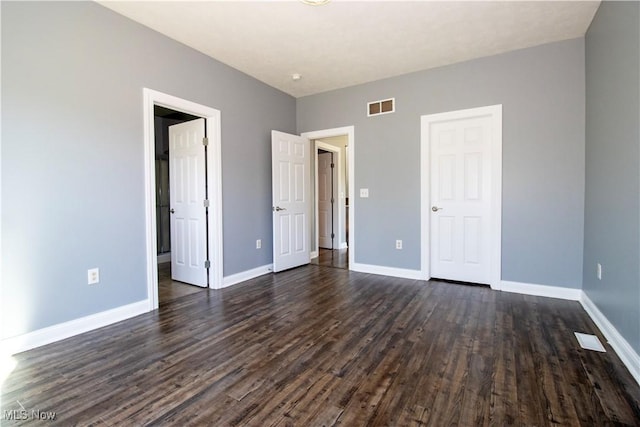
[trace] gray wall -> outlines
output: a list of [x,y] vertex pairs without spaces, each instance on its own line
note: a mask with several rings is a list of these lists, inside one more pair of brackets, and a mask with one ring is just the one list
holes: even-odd
[[[3,338],[16,335],[141,300],[146,299],[143,146],[143,86],[220,109],[222,120],[224,231],[224,276],[272,263],[270,129],[295,132],[295,99],[92,2],[2,2],[2,266],[2,310]],[[87,268],[100,267],[101,284],[91,287],[87,285]],[[255,250],[255,239],[263,239],[263,250]]]
[[[636,2],[602,2],[586,36],[586,184],[584,274],[584,291],[636,351],[640,353],[640,107],[640,4]],[[603,268],[602,281],[596,279],[596,265],[599,261]]]
[[[576,39],[522,50],[297,99],[297,125],[300,132],[355,125],[355,194],[350,203],[355,206],[356,262],[400,268],[420,270],[420,115],[503,103],[503,214],[502,279],[511,281],[577,288],[582,286],[584,186],[584,39]],[[391,97],[396,98],[396,113],[366,118],[366,102]],[[357,198],[358,188],[369,187],[370,199]],[[393,247],[396,239],[404,240],[404,249],[400,252]]]

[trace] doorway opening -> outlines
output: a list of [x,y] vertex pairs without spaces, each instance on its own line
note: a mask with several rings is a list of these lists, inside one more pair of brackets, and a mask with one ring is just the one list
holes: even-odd
[[[199,251],[198,260],[202,264],[204,277],[199,281],[211,288],[219,288],[222,284],[222,222],[220,112],[212,108],[145,88],[143,91],[144,101],[145,180],[146,246],[148,300],[150,311],[158,308],[159,300],[159,275],[165,281],[167,274],[166,267],[159,272],[159,261],[167,260],[170,255],[165,255],[173,249],[175,260],[176,252],[180,253],[180,247],[171,236],[171,227],[167,228],[166,224],[171,222],[172,213],[163,211],[174,208],[166,206],[179,200],[178,189],[174,188],[174,195],[169,196],[169,178],[165,178],[164,169],[169,173],[168,163],[163,166],[165,151],[163,137],[156,138],[157,133],[163,134],[163,127],[157,123],[156,116],[176,120],[180,123],[167,124],[171,120],[159,120],[160,124],[164,121],[168,132],[179,129],[187,135],[187,125],[202,128],[198,138],[198,143],[206,146],[206,151],[199,158],[207,172],[200,175],[203,182],[199,184],[207,190],[198,192],[203,195],[203,200],[195,201],[202,207],[208,207],[201,216],[200,232],[193,234],[201,236],[206,248]],[[166,153],[167,162],[171,153],[167,146]],[[188,189],[193,185],[189,182]]]
[[348,139],[345,135],[313,141],[315,166],[314,170],[315,198],[313,221],[315,225],[314,248],[311,263],[319,265],[348,269],[348,190],[347,183],[348,169],[345,161]]
[[170,301],[178,297],[198,292],[201,288],[187,282],[174,280],[172,268],[171,250],[172,232],[176,231],[172,225],[170,171],[172,157],[170,153],[171,146],[170,141],[171,128],[175,125],[193,121],[199,119],[199,117],[157,105],[154,106],[155,154],[156,206],[157,249],[158,259],[158,293],[159,303]]
[[354,192],[354,155],[355,149],[354,126],[302,133],[301,135],[312,141],[312,160],[316,162],[312,168],[312,183],[314,205],[312,210],[311,227],[311,264],[351,269],[354,263],[355,252],[354,237],[354,208],[350,201],[350,197]]

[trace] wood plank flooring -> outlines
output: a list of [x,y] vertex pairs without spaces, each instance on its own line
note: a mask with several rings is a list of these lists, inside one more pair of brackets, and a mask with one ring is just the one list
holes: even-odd
[[[275,275],[266,275],[223,290],[206,290],[161,303],[160,310],[14,356],[18,365],[2,385],[2,425],[187,426],[507,426],[574,426],[640,425],[640,389],[577,302],[496,292],[489,288],[391,278],[311,265]],[[608,353],[581,350],[573,335],[574,331],[598,334]],[[31,410],[56,412],[56,420],[44,422],[32,419]],[[22,409],[29,411],[30,419],[6,420],[5,411]]]
[[335,250],[319,248],[319,252],[318,257],[312,259],[311,264],[330,267],[337,268],[348,269],[348,249],[333,249]]
[[204,288],[175,281],[172,280],[171,275],[171,262],[158,264],[158,294],[159,302],[162,303],[173,300],[180,297],[200,292],[206,292],[206,288]]

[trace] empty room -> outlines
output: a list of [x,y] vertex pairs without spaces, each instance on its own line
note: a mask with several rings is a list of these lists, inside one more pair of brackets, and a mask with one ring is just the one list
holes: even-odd
[[268,0],[260,1],[0,1],[1,37],[0,242],[0,425],[350,426],[611,425],[640,426],[640,3],[609,1],[430,1]]

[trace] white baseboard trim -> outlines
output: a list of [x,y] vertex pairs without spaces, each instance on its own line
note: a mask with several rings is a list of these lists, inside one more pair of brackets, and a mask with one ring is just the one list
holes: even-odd
[[548,297],[569,300],[578,301],[581,299],[582,291],[581,289],[543,285],[506,281],[501,281],[501,291],[524,294],[528,295]]
[[341,242],[339,246],[339,249],[347,249],[348,247],[348,243],[346,242]]
[[62,323],[13,337],[3,339],[1,343],[2,353],[11,355],[48,344],[99,328],[124,320],[131,318],[149,311],[149,300],[145,300],[126,305]]
[[157,257],[157,263],[159,264],[164,263],[171,262],[171,253],[169,252],[161,254],[160,253]]
[[313,259],[318,257],[319,256],[319,252],[317,251],[311,251],[310,254],[310,259]]
[[253,269],[227,276],[223,277],[223,284],[221,288],[227,287],[242,282],[258,277],[265,274],[271,273],[273,270],[273,264],[268,264]]
[[640,384],[640,357],[626,340],[617,330],[591,300],[583,291],[580,302],[587,313],[606,338],[611,346],[622,361],[638,384]]
[[421,270],[414,270],[390,267],[357,263],[350,266],[350,270],[358,272],[389,276],[403,278],[421,280],[425,280]]

